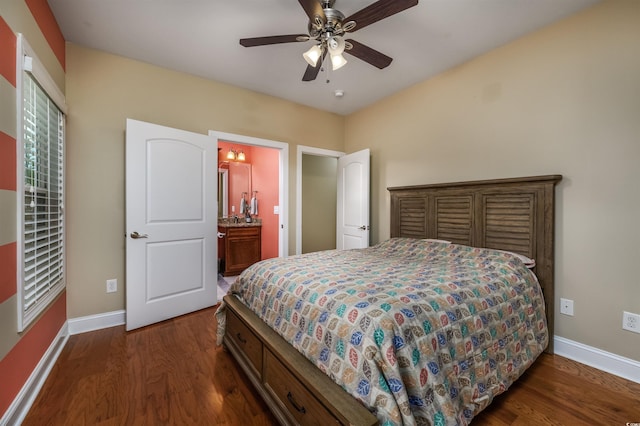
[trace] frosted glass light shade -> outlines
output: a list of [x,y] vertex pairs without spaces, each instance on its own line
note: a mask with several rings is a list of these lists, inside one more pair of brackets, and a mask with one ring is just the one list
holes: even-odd
[[347,61],[341,54],[337,54],[335,55],[331,55],[332,69],[336,70],[346,65]]
[[306,62],[310,65],[314,67],[316,67],[318,61],[322,54],[322,51],[319,45],[313,45],[309,50],[302,54]]

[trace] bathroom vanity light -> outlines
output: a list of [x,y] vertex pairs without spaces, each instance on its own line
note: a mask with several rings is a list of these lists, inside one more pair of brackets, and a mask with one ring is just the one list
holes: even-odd
[[232,148],[230,148],[228,152],[226,157],[228,160],[237,161],[245,161],[246,157],[243,151],[243,150],[238,151]]

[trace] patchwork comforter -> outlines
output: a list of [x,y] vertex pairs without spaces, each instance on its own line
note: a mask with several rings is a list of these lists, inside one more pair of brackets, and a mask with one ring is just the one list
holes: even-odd
[[[548,337],[542,292],[535,276],[516,256],[501,251],[423,240],[394,238],[370,248],[340,251],[327,251],[261,261],[243,272],[230,290],[294,347],[348,392],[368,407],[379,419],[381,425],[403,424],[466,425],[499,394],[505,391],[532,363],[548,344]],[[218,315],[225,315],[222,307]]]

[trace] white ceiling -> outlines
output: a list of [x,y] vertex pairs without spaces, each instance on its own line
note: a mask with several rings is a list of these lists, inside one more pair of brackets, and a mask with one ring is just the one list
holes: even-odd
[[[239,38],[306,33],[308,18],[298,1],[294,0],[48,0],[66,40],[73,43],[260,92],[339,114],[349,114],[404,88],[426,79],[598,2],[599,0],[420,0],[418,5],[350,34],[352,38],[393,58],[390,67],[380,70],[350,55],[344,55],[349,64],[336,71],[324,70],[313,83],[300,81],[307,65],[301,54],[311,46],[312,41],[246,48],[239,44]],[[370,4],[375,0],[336,0],[334,7],[348,16]],[[344,90],[343,98],[333,96],[336,89]]]

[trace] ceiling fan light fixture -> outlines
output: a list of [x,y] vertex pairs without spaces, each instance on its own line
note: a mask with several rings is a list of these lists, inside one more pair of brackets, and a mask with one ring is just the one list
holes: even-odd
[[334,54],[336,55],[331,55],[332,69],[333,71],[337,70],[345,65],[346,65],[347,61],[342,55],[343,54]]
[[343,37],[333,36],[327,40],[327,48],[331,57],[331,64],[334,71],[341,68],[347,64],[347,60],[342,56],[342,52],[344,52],[345,45]]
[[361,29],[417,5],[420,0],[377,0],[347,17],[340,11],[334,8],[335,0],[298,0],[309,20],[307,24],[308,34],[292,34],[246,38],[240,39],[240,45],[247,47],[271,45],[283,43],[302,42],[312,40],[315,45],[302,55],[308,65],[301,80],[306,82],[315,80],[322,69],[326,54],[330,54],[333,70],[337,70],[347,63],[342,54],[345,49],[353,56],[377,68],[382,69],[390,65],[392,58],[352,39],[344,40],[348,33]]
[[332,69],[336,70],[346,65],[347,61],[342,55],[345,49],[345,42],[343,38],[338,36],[331,36],[327,41],[327,46],[330,56],[332,64]]
[[327,40],[327,45],[330,55],[340,55],[344,52],[345,48],[345,42],[343,38],[338,36],[332,36]]
[[307,63],[313,67],[316,67],[318,61],[322,55],[322,50],[320,46],[316,44],[317,45],[314,45],[308,50],[304,53],[303,52],[303,57]]

